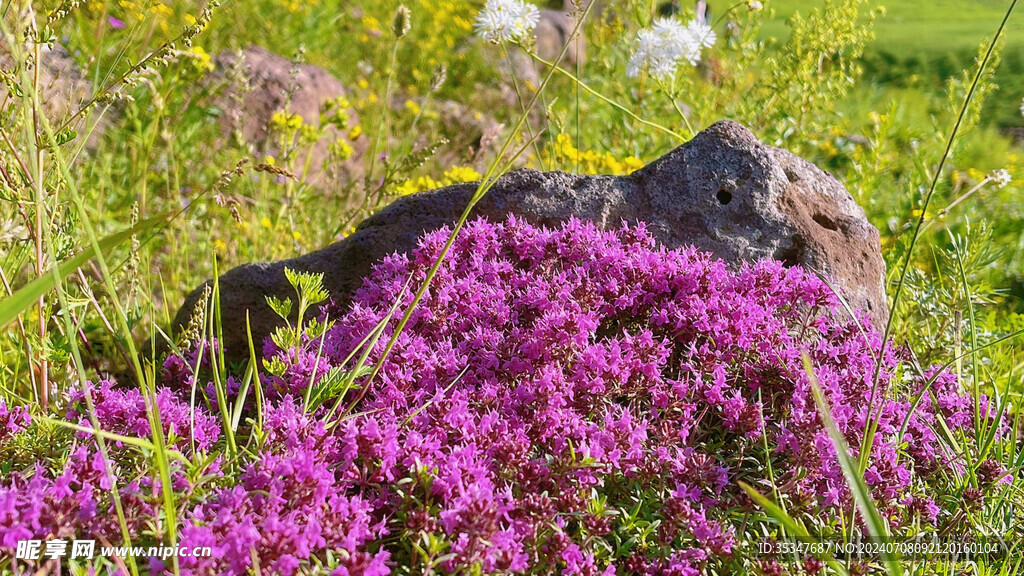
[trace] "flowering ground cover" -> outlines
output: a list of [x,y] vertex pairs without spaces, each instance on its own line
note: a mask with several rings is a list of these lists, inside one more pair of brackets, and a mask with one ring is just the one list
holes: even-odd
[[[322,565],[333,574],[445,573],[696,574],[705,571],[763,569],[779,559],[756,554],[743,536],[782,537],[739,485],[740,481],[768,490],[825,538],[841,530],[855,507],[801,360],[808,355],[836,425],[851,446],[860,446],[869,424],[876,429],[863,477],[885,521],[897,533],[911,529],[962,531],[940,500],[957,493],[954,477],[971,465],[936,436],[942,429],[960,436],[974,427],[974,404],[951,373],[932,370],[913,377],[864,317],[849,318],[825,283],[809,273],[768,260],[733,272],[723,262],[691,249],[666,251],[639,226],[605,233],[575,219],[556,229],[537,228],[512,218],[505,222],[474,221],[462,232],[374,381],[357,378],[344,394],[324,397],[363,347],[375,362],[397,324],[392,302],[410,303],[409,281],[422,281],[447,239],[447,229],[428,234],[413,254],[392,256],[377,266],[347,309],[329,305],[302,327],[299,344],[283,348],[270,339],[264,349],[264,398],[245,407],[248,424],[235,433],[236,454],[227,451],[217,416],[218,399],[233,407],[239,388],[229,382],[220,396],[208,382],[208,346],[168,358],[155,403],[168,448],[184,458],[170,461],[171,490],[184,507],[177,533],[182,542],[213,547],[212,558],[182,558],[178,567],[184,574],[241,573],[253,568],[291,575]],[[108,441],[106,461],[92,438],[84,390],[72,393],[67,420],[81,425],[79,433],[62,435],[67,460],[10,475],[1,488],[0,546],[11,552],[19,539],[82,536],[115,541],[121,536],[111,496],[110,474],[124,482],[118,492],[130,538],[141,542],[159,535],[160,479],[149,475],[136,450]],[[109,434],[148,437],[151,424],[142,394],[104,382],[86,385],[100,427]],[[24,409],[4,407],[0,452],[43,432]],[[987,461],[981,486],[1010,481],[997,462]],[[369,348],[363,339],[380,325],[384,336]],[[930,398],[913,409],[910,403],[922,393]],[[999,439],[1007,428],[992,420]],[[991,421],[983,398],[981,418]]]

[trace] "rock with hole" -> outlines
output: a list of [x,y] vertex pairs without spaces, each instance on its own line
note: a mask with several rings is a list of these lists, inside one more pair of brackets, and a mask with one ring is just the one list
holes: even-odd
[[[474,212],[495,220],[514,214],[536,224],[556,225],[573,216],[595,222],[605,228],[617,227],[623,222],[644,222],[653,236],[670,248],[693,245],[737,266],[769,257],[791,266],[802,266],[824,275],[852,306],[867,313],[876,326],[884,326],[888,316],[879,234],[844,187],[828,174],[787,151],[763,145],[743,126],[727,120],[713,125],[682,146],[629,176],[591,176],[521,169],[502,176]],[[290,260],[241,266],[220,277],[220,287],[225,349],[230,359],[244,359],[248,353],[245,326],[246,311],[250,314],[254,339],[259,344],[279,323],[265,302],[266,295],[282,297],[292,294],[283,272],[285,267],[323,273],[326,287],[337,301],[347,301],[376,262],[389,253],[410,251],[424,232],[454,223],[475,191],[475,184],[463,184],[404,197],[362,223],[354,234],[321,250]],[[202,292],[201,286],[186,301],[175,322],[185,325]]]

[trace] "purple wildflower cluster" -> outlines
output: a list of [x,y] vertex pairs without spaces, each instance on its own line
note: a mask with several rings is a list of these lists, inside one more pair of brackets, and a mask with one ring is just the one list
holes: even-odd
[[[629,571],[647,573],[693,569],[734,555],[737,524],[750,506],[734,480],[764,479],[769,459],[791,514],[837,520],[852,504],[831,441],[822,426],[800,355],[808,352],[835,419],[851,446],[859,445],[870,417],[879,422],[865,478],[894,526],[920,519],[934,523],[937,509],[924,487],[939,469],[963,466],[933,433],[939,416],[956,429],[972,425],[972,403],[949,374],[942,374],[929,388],[934,399],[911,411],[911,401],[891,393],[899,360],[890,348],[884,355],[877,389],[873,382],[882,339],[861,316],[866,332],[844,316],[828,286],[808,272],[767,261],[734,272],[705,253],[660,248],[642,226],[606,233],[578,220],[552,231],[512,219],[504,223],[472,222],[460,236],[358,410],[374,415],[354,418],[352,425],[394,421],[399,430],[386,435],[385,479],[412,478],[413,484],[397,495],[362,484],[358,492],[380,494],[374,504],[408,543],[430,535],[447,541],[445,571],[478,564],[485,572],[556,567],[570,574],[596,574],[619,560],[608,542],[628,539],[623,521],[640,493],[650,504],[645,521],[661,521],[655,540],[630,550]],[[305,351],[266,349],[293,366],[282,380],[301,383],[343,361],[387,314],[396,297],[408,306],[413,296],[402,287],[422,281],[448,236],[443,229],[425,237],[415,253],[388,257],[365,282],[349,309],[328,311],[341,321],[324,337],[321,365],[314,366],[319,342],[311,342]],[[379,355],[391,333],[387,330],[370,359]],[[913,392],[922,392],[925,379],[910,384]],[[598,511],[593,494],[607,498]]]
[[209,498],[192,509],[181,533],[181,540],[192,546],[210,546],[214,551],[212,558],[182,558],[182,574],[247,573],[251,571],[254,549],[262,569],[274,574],[294,575],[301,564],[330,550],[336,557],[333,576],[361,575],[382,576],[389,574],[387,551],[367,552],[368,546],[387,533],[382,516],[371,501],[357,490],[355,480],[383,484],[389,479],[371,475],[362,477],[360,446],[364,447],[367,459],[385,449],[380,436],[366,434],[374,425],[364,424],[361,431],[354,422],[343,427],[340,433],[327,433],[323,423],[304,411],[291,396],[267,408],[264,425],[267,433],[259,457],[240,473],[236,484],[214,491]]
[[[254,568],[289,576],[313,564],[337,575],[387,575],[397,566],[443,572],[601,574],[698,574],[708,566],[745,566],[738,531],[755,508],[737,482],[764,485],[769,469],[789,512],[826,531],[848,515],[853,503],[815,404],[801,354],[809,354],[835,420],[856,455],[870,419],[878,421],[865,478],[892,527],[943,522],[933,497],[945,471],[966,466],[934,434],[940,418],[954,431],[974,426],[974,404],[948,372],[917,379],[900,371],[898,353],[881,350],[881,337],[845,316],[828,287],[810,273],[765,261],[734,272],[704,252],[660,248],[641,225],[608,232],[574,219],[558,229],[539,228],[513,218],[503,223],[472,222],[462,231],[376,379],[344,400],[362,399],[336,426],[327,424],[327,408],[305,409],[304,389],[344,363],[399,298],[406,308],[413,298],[405,286],[420,284],[448,238],[446,229],[426,235],[416,251],[381,261],[346,307],[328,306],[324,315],[338,322],[322,337],[285,351],[268,342],[263,352],[289,366],[283,375],[270,378],[262,429],[250,433],[245,455],[201,488],[176,475],[175,490],[187,503],[178,539],[215,550],[211,558],[180,558],[182,574],[244,573]],[[15,474],[0,490],[0,523],[0,546],[8,547],[19,537],[98,532],[116,539],[103,493],[104,469],[86,435],[80,437],[83,456],[70,458],[63,475]],[[219,424],[205,408],[192,408],[168,388],[155,396],[169,442],[188,457],[211,451],[218,439]],[[148,435],[144,397],[103,384],[92,390],[102,427],[118,434]],[[194,358],[165,363],[166,384],[180,391],[195,386]],[[153,481],[147,477],[126,491],[139,518],[154,514]],[[25,425],[24,417],[0,405],[0,446]],[[376,362],[398,321],[392,318],[368,360]],[[70,418],[88,426],[78,394]],[[984,477],[997,482],[1005,473],[991,465]],[[113,465],[127,471],[129,463],[115,456]],[[917,394],[929,398],[912,409]]]
[[[104,459],[93,432],[76,432],[64,460],[51,470],[37,462],[32,470],[12,472],[0,486],[0,550],[13,551],[19,540],[67,538],[86,535],[108,542],[122,542],[122,530],[112,497],[113,478],[118,482],[117,491],[131,538],[138,538],[147,532],[160,506],[160,482],[147,474],[137,475],[139,469],[146,469],[143,455],[117,441],[106,441],[109,459]],[[218,422],[203,411],[193,411],[169,389],[161,389],[155,396],[155,406],[149,407],[145,396],[136,389],[116,390],[108,380],[88,388],[101,429],[105,432],[123,436],[150,438],[151,430],[147,415],[152,407],[159,414],[168,446],[187,457],[208,451],[218,440],[220,429]],[[11,433],[25,431],[32,421],[24,408],[10,410],[0,401],[0,446],[13,438]],[[70,393],[67,420],[87,429],[92,429],[86,406],[86,392],[81,390]],[[192,488],[179,461],[174,461],[171,472],[174,491],[184,497]]]
[[29,410],[25,407],[17,407],[10,409],[4,401],[0,399],[0,443],[7,441],[16,434],[26,429],[30,422],[30,415]]

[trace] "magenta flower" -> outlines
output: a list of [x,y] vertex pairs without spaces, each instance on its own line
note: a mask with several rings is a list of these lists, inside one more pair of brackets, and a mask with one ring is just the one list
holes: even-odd
[[[968,445],[973,437],[974,403],[952,373],[929,370],[924,379],[901,369],[898,350],[880,354],[881,338],[869,325],[866,335],[848,318],[825,283],[810,273],[769,260],[735,269],[694,249],[665,250],[640,225],[607,232],[575,219],[551,230],[512,218],[498,224],[479,219],[466,225],[374,382],[358,381],[345,402],[364,394],[352,413],[328,427],[325,407],[309,411],[303,401],[308,386],[335,373],[398,299],[409,306],[408,278],[421,283],[447,239],[448,230],[429,233],[414,252],[383,259],[348,303],[330,304],[321,313],[337,320],[323,338],[283,351],[268,339],[262,354],[286,368],[260,377],[266,397],[257,431],[254,404],[235,437],[244,450],[235,458],[209,458],[225,445],[209,371],[215,343],[204,343],[164,362],[162,387],[152,397],[105,381],[89,386],[101,426],[115,434],[149,437],[148,407],[155,406],[170,447],[192,462],[214,460],[200,475],[172,459],[173,489],[180,509],[179,538],[193,546],[211,546],[213,556],[180,558],[182,574],[245,573],[255,568],[283,576],[327,569],[330,574],[382,576],[422,561],[424,542],[441,547],[433,570],[446,573],[672,574],[739,573],[755,569],[738,539],[762,514],[737,484],[767,485],[769,459],[775,486],[791,514],[819,527],[845,525],[852,501],[831,440],[822,425],[800,357],[809,354],[837,425],[851,446],[860,446],[869,413],[879,419],[864,478],[892,529],[950,524],[952,515],[938,505],[961,493],[948,478],[965,475],[966,463],[936,436],[940,421]],[[109,494],[112,478],[117,481],[132,537],[145,538],[160,515],[159,480],[139,452],[112,441],[110,461],[102,459],[90,434],[76,434],[73,451],[60,471],[17,462],[0,485],[0,549],[8,553],[18,538],[84,535],[120,540]],[[0,403],[0,450],[34,429],[27,411]],[[1009,472],[993,459],[973,471],[981,487],[1006,482]],[[88,427],[82,392],[71,393],[69,420]],[[368,361],[377,362],[398,321],[392,319]],[[226,385],[232,409],[241,381],[230,377]],[[882,363],[875,405],[870,405],[878,355]],[[928,382],[929,401],[911,407]],[[995,419],[983,397],[981,417]],[[150,570],[166,573],[166,565],[153,560]],[[997,422],[1000,438],[1011,434],[1008,426]]]

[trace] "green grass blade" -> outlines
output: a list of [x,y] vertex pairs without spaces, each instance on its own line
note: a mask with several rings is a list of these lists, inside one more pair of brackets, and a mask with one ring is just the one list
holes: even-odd
[[[39,298],[43,296],[55,287],[56,279],[54,274],[46,273],[22,287],[9,297],[0,301],[0,328],[4,328],[12,322],[24,311],[38,302]],[[166,213],[141,222],[130,228],[108,236],[99,240],[98,244],[102,252],[107,253],[133,236],[150,230],[162,224],[170,218],[171,213]],[[61,279],[65,278],[96,256],[96,252],[91,245],[87,245],[79,254],[61,263],[58,267],[58,274]]]
[[[858,508],[863,516],[870,535],[879,545],[891,542],[887,524],[879,514],[872,500],[870,491],[858,469],[857,463],[850,457],[849,447],[845,438],[836,425],[831,415],[831,411],[818,382],[808,355],[803,353],[803,364],[811,385],[814,398],[820,415],[835,448],[845,478]],[[887,573],[891,576],[903,575],[898,554],[883,552],[881,556]]]
[[[809,544],[815,544],[820,541],[813,537],[804,526],[791,517],[788,513],[757,490],[741,480],[739,485],[765,512],[788,532],[802,542]],[[848,572],[834,557],[828,555],[821,558],[837,573],[845,576]]]

